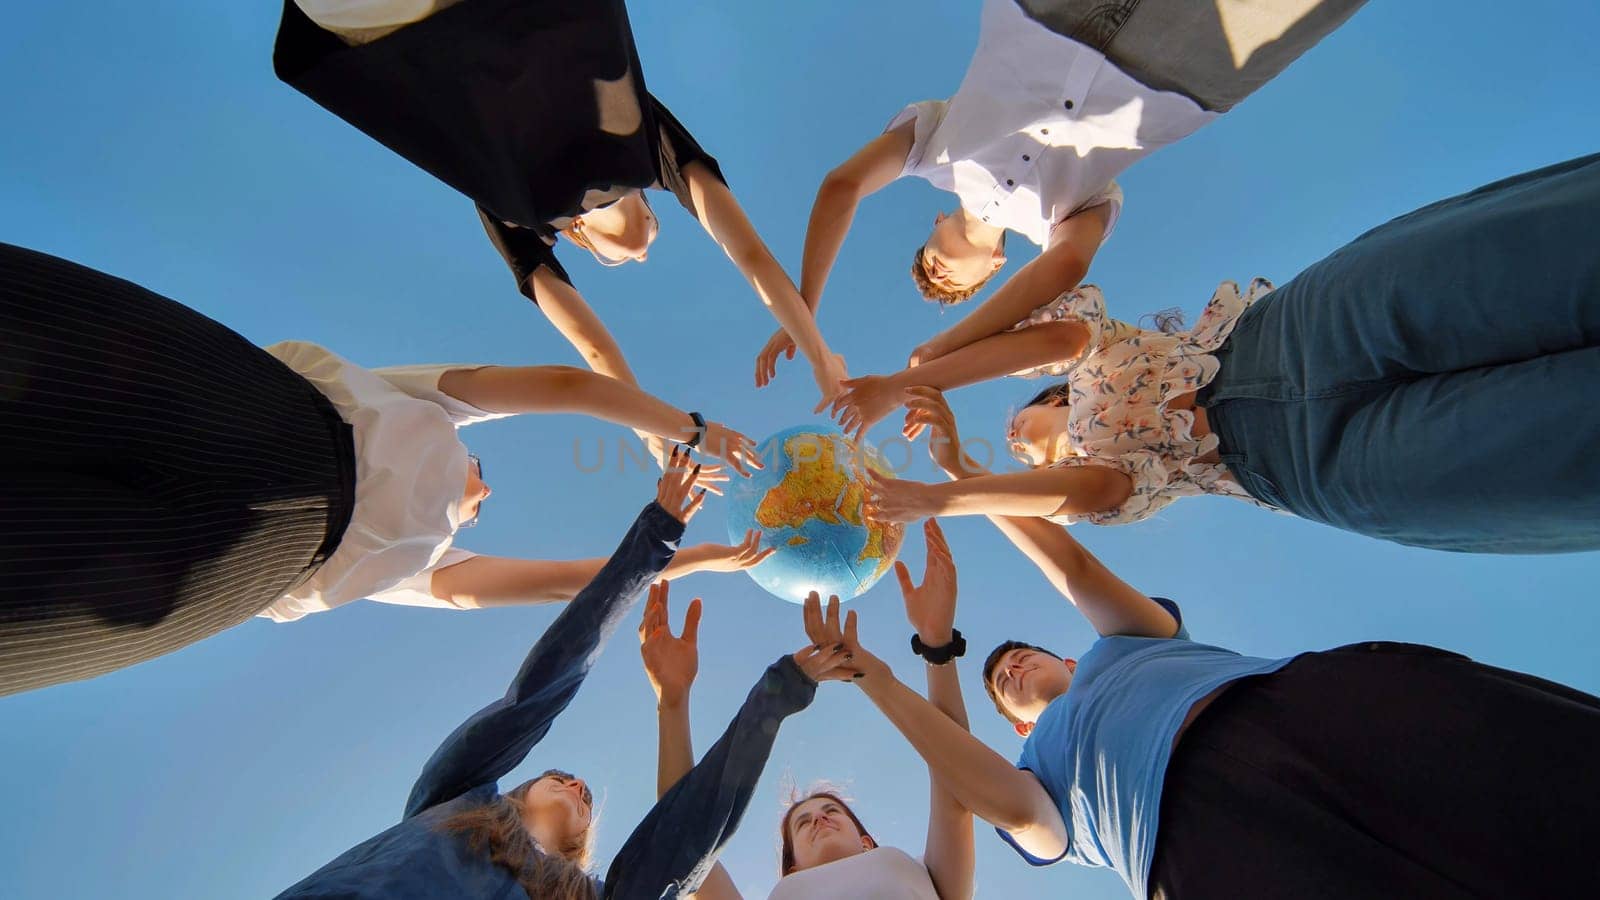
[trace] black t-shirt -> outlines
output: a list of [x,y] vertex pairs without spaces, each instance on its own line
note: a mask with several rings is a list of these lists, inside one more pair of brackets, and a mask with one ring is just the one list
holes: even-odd
[[[555,249],[559,231],[548,225],[527,228],[514,225],[498,219],[480,205],[477,211],[491,242],[510,268],[522,293],[537,303],[530,278],[540,266],[545,266],[570,286],[571,278],[556,256]],[[652,95],[649,102],[660,132],[656,182],[650,188],[670,191],[691,214],[695,212],[683,168],[691,162],[701,162],[720,181],[726,182],[717,160],[703,148],[672,113]]]

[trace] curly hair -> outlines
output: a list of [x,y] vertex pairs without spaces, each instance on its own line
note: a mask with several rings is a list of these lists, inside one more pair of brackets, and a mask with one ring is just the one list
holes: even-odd
[[[943,306],[959,304],[973,297],[999,270],[991,270],[971,286],[960,289],[945,288],[933,282],[928,272],[925,258],[926,244],[918,247],[914,255],[910,271],[912,279],[922,297],[931,302],[937,302]],[[1001,233],[1000,248],[1003,252],[1005,244],[1005,233]]]

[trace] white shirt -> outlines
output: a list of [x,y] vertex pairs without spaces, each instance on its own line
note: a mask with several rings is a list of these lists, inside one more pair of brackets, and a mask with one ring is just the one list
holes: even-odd
[[1124,73],[1097,51],[1050,31],[1026,16],[1015,0],[984,0],[978,47],[957,93],[947,101],[926,101],[908,106],[889,123],[889,130],[915,119],[914,141],[901,175],[921,177],[959,197],[963,208],[986,222],[1018,232],[1039,246],[1047,247],[1054,228],[1077,211],[1103,203],[1112,203],[1108,235],[1122,201],[1113,178],[1150,152],[1184,138],[1217,117],[1181,94],[1152,90]]
[[940,900],[925,865],[898,848],[880,847],[869,851],[817,867],[796,872],[781,879],[767,900],[816,900],[821,897],[839,900]]
[[450,607],[450,603],[433,597],[429,588],[433,571],[473,557],[469,551],[451,549],[466,484],[468,450],[455,434],[459,426],[504,416],[486,412],[438,390],[438,381],[445,372],[464,366],[407,366],[366,370],[315,344],[290,340],[265,349],[302,376],[327,398],[353,430],[356,465],[355,501],[350,522],[336,550],[308,581],[258,614],[282,623],[364,598],[399,604]]

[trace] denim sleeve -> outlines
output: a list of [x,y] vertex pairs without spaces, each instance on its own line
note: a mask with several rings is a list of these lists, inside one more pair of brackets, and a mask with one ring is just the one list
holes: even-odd
[[1159,605],[1173,617],[1177,625],[1177,632],[1172,636],[1176,640],[1192,640],[1186,628],[1181,610],[1176,602],[1164,597],[1151,597],[1150,599]]
[[514,227],[507,225],[480,206],[478,212],[482,224],[491,243],[509,267],[516,280],[519,291],[537,304],[529,279],[540,266],[547,266],[558,278],[570,285],[571,279],[556,257],[553,246],[548,239],[554,234],[543,229]]
[[404,819],[488,782],[495,781],[519,764],[572,700],[609,637],[637,597],[672,559],[685,526],[654,502],[639,515],[622,542],[594,579],[572,600],[534,645],[505,695],[477,712],[456,729],[431,756],[414,786],[404,812]]
[[767,668],[720,739],[691,770],[661,798],[631,834],[608,869],[602,900],[654,900],[687,895],[697,889],[714,864],[717,854],[736,829],[763,771],[782,719],[809,706],[817,686],[788,655]]

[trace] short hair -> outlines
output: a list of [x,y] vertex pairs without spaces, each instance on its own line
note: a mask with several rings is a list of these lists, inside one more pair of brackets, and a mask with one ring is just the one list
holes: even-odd
[[985,660],[982,670],[982,679],[986,692],[997,710],[1003,717],[1014,724],[1022,724],[1022,721],[1009,711],[1003,704],[994,686],[993,674],[1003,656],[1014,650],[1027,649],[1043,653],[1054,658],[1061,659],[1061,656],[1043,647],[1022,641],[1009,640],[994,648]]
[[[921,296],[931,302],[937,302],[943,305],[954,305],[964,302],[974,296],[999,270],[992,270],[969,287],[957,290],[944,287],[933,282],[927,270],[925,258],[926,242],[915,251],[911,268],[911,276]],[[1005,233],[1001,233],[1000,248],[1003,252],[1005,242]]]

